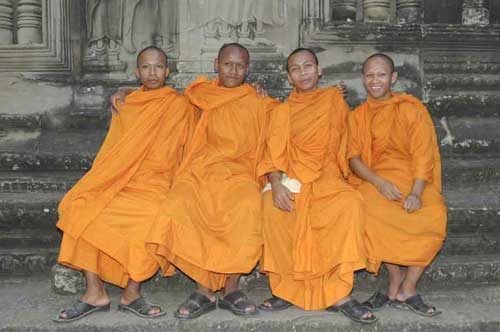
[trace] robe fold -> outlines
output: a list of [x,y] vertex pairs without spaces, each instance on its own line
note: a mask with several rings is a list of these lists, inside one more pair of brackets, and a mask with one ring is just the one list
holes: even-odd
[[[376,100],[370,97],[350,115],[350,140],[348,146],[348,158],[358,156],[367,167],[380,176],[396,185],[405,197],[400,201],[389,201],[371,184],[353,176],[352,181],[365,198],[367,219],[365,229],[365,244],[367,251],[369,271],[377,272],[382,262],[410,266],[428,266],[440,249],[446,234],[447,210],[441,191],[441,160],[433,122],[426,108],[417,98],[401,93],[395,93],[387,100]],[[410,193],[415,179],[423,179],[426,183],[421,199],[422,209],[408,214],[403,207],[404,198]]]
[[265,157],[259,168],[258,175],[277,170],[286,173],[289,178],[297,179],[302,184],[300,193],[295,194],[294,211],[289,212],[278,209],[272,201],[272,191],[264,192],[263,207],[263,219],[264,248],[261,269],[269,275],[271,289],[273,294],[307,310],[323,309],[349,295],[353,286],[354,271],[365,268],[365,256],[362,244],[363,202],[360,194],[346,182],[345,177],[349,171],[346,156],[349,108],[337,88],[329,88],[307,93],[292,92],[286,103],[279,105],[272,113]]
[[[146,252],[144,240],[155,218],[160,204],[165,198],[175,171],[179,166],[184,152],[184,147],[191,134],[196,118],[196,111],[186,98],[178,94],[171,88],[165,87],[160,89],[145,91],[142,88],[130,94],[117,113],[113,115],[109,131],[92,167],[63,198],[59,206],[59,220],[56,226],[64,232],[58,259],[60,263],[79,270],[84,270],[98,274],[103,280],[122,287],[126,286],[129,280],[142,281],[152,276],[158,269],[157,262]],[[173,273],[173,267],[168,270]]]
[[232,89],[219,86],[218,80],[209,80],[205,77],[200,77],[185,90],[185,95],[202,113],[186,155],[178,171],[172,187],[147,240],[147,247],[164,271],[170,262],[191,278],[202,285],[215,291],[223,287],[227,274],[248,273],[254,268],[261,254],[262,246],[261,185],[256,173],[257,164],[262,157],[265,138],[265,131],[270,109],[278,102],[270,98],[259,98],[253,88],[247,84]]

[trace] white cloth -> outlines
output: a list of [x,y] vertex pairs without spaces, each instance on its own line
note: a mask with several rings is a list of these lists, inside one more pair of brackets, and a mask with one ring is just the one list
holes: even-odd
[[[300,193],[301,188],[301,184],[297,179],[293,179],[289,178],[288,177],[284,172],[283,174],[280,182],[293,193]],[[264,192],[272,190],[271,184],[268,182],[263,189],[262,192]]]

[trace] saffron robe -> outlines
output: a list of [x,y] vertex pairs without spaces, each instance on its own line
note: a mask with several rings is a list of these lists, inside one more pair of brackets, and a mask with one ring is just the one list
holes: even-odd
[[64,232],[59,255],[59,263],[80,270],[85,270],[98,274],[101,279],[124,288],[130,279],[138,282],[150,278],[158,269],[158,265],[145,249],[145,238],[169,189],[175,171],[180,164],[185,145],[194,127],[196,111],[183,95],[179,95],[171,88],[165,87],[160,89],[145,91],[141,89],[130,94],[117,113],[113,115],[107,136],[90,170],[64,197],[59,206],[60,218],[56,226]]
[[[364,197],[366,204],[365,244],[367,251],[369,271],[377,272],[382,262],[408,266],[428,266],[442,246],[446,231],[447,211],[441,191],[441,162],[437,140],[432,120],[426,108],[417,98],[401,93],[395,93],[387,100],[376,100],[370,97],[351,114],[350,125],[349,159],[358,155],[364,164],[377,174],[396,185],[403,194],[402,201],[389,201],[372,184],[354,177],[353,181]],[[403,209],[404,200],[411,190],[416,178],[426,181],[425,189],[421,197],[422,208],[410,214]]]
[[345,177],[349,170],[346,157],[348,107],[341,93],[335,87],[308,93],[292,92],[287,102],[273,109],[266,156],[259,168],[259,175],[277,170],[286,173],[288,177],[299,180],[302,185],[299,193],[294,195],[294,211],[288,212],[275,207],[272,198],[272,191],[265,192],[263,201],[264,228],[264,247],[261,269],[268,273],[272,294],[307,310],[323,309],[349,295],[353,287],[354,271],[365,268],[365,257],[362,238],[363,208],[361,195],[347,183]]
[[224,286],[227,274],[248,273],[253,269],[261,255],[262,245],[262,226],[260,185],[256,172],[257,163],[261,159],[265,137],[265,131],[269,110],[278,102],[270,98],[259,98],[254,88],[247,84],[232,88],[220,87],[218,80],[209,80],[205,77],[200,77],[185,90],[185,94],[194,105],[203,111],[186,156],[179,169],[172,187],[147,240],[147,246],[165,272],[170,262],[191,278],[202,285],[213,290],[218,290]]

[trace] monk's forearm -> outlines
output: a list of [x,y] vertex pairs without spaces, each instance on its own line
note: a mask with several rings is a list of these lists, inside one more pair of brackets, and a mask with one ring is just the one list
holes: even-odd
[[415,196],[421,197],[422,194],[425,188],[425,181],[422,179],[416,178],[414,181],[410,194],[417,195]]
[[281,183],[281,180],[282,176],[281,172],[277,171],[273,172],[271,172],[267,174],[268,181],[272,184],[270,185],[273,186],[277,183]]
[[359,157],[354,157],[349,160],[349,164],[352,170],[357,176],[366,181],[372,184],[376,187],[380,185],[383,180],[382,178],[375,173],[363,163]]

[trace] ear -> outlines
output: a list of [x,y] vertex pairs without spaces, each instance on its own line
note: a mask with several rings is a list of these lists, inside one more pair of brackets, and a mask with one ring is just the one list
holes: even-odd
[[391,79],[391,84],[393,84],[397,81],[398,77],[398,72],[394,71],[392,74]]
[[323,76],[323,72],[322,68],[318,66],[318,77],[322,78],[321,77]]
[[219,71],[219,62],[217,58],[215,58],[214,61],[214,70],[217,74]]
[[287,77],[289,82],[292,87],[293,85],[292,80],[290,75],[291,74],[287,73]]
[[135,75],[138,80],[140,80],[140,75],[139,68],[136,67],[135,71]]
[[169,78],[168,77],[170,73],[170,69],[168,66],[166,67],[165,78]]

